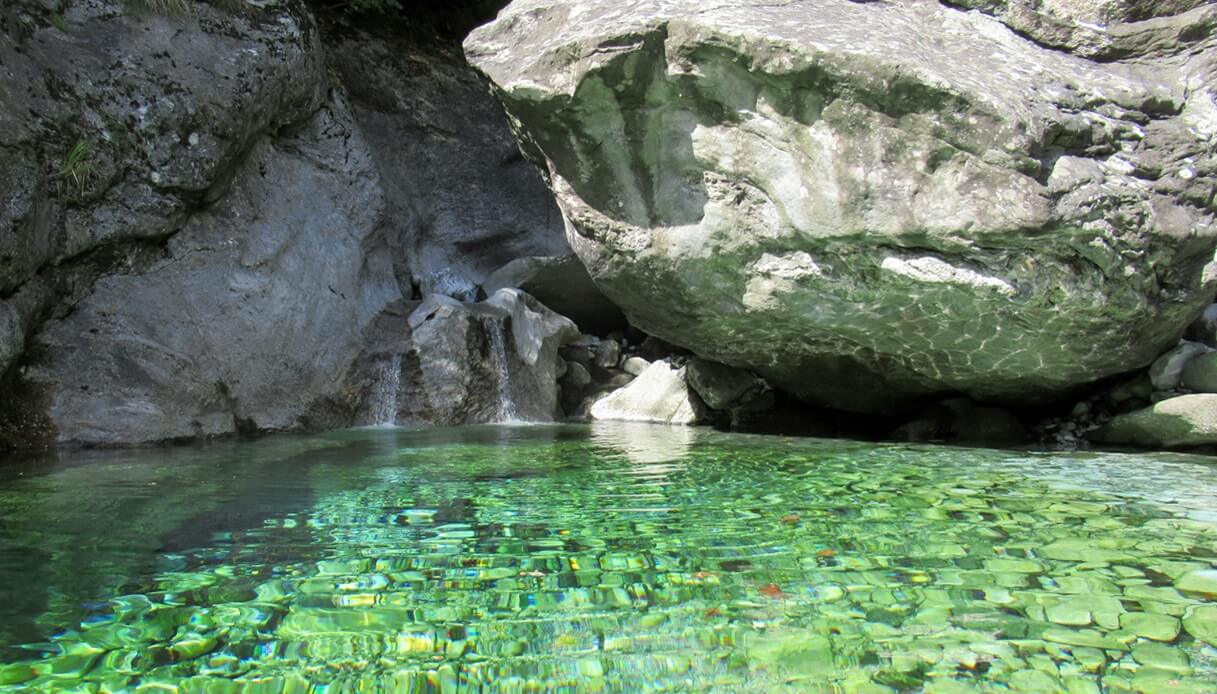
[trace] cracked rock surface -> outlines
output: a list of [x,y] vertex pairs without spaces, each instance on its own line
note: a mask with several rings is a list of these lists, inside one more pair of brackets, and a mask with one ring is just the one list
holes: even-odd
[[[754,370],[775,386],[809,401],[860,411],[896,410],[936,394],[958,392],[981,401],[1030,404],[1059,396],[1080,384],[1145,366],[1175,341],[1217,291],[1213,195],[1217,179],[1217,42],[1212,33],[1215,6],[1181,2],[1145,15],[1124,2],[1087,31],[1119,36],[1117,49],[1090,50],[1074,39],[1048,41],[1010,20],[1019,3],[992,2],[971,12],[933,2],[617,0],[517,0],[464,44],[471,62],[492,78],[526,148],[544,162],[567,224],[568,239],[605,295],[624,309],[633,325],[709,359]],[[1054,18],[1071,6],[1074,27],[1088,22],[1079,2],[1054,1]]]
[[120,0],[73,0],[58,14],[40,0],[13,0],[0,5],[0,448],[51,444],[118,445],[192,439],[235,433],[332,428],[366,422],[376,386],[375,342],[410,338],[397,314],[419,285],[460,293],[517,254],[568,253],[557,211],[538,173],[520,158],[501,108],[453,46],[426,44],[389,26],[375,36],[329,25],[325,37],[302,0],[190,3],[188,12],[157,13]]

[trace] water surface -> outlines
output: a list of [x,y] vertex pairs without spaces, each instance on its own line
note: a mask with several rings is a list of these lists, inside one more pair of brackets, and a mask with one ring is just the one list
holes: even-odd
[[467,428],[418,432],[373,429],[166,450],[79,452],[0,466],[0,691],[157,692],[688,692],[1217,692],[1217,469],[1202,458],[1169,455],[1043,454],[734,435],[684,428],[601,425]]

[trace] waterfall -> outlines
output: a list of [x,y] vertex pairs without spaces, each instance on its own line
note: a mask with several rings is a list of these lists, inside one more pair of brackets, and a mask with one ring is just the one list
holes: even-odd
[[496,321],[488,320],[483,323],[487,332],[490,349],[490,357],[491,365],[496,375],[498,406],[496,421],[501,422],[511,422],[517,420],[517,415],[511,394],[511,388],[509,366],[505,339],[506,323],[499,325]]
[[377,426],[392,426],[396,424],[396,417],[398,409],[398,398],[401,376],[401,354],[396,354],[383,360],[378,364],[375,382],[368,402],[369,424]]

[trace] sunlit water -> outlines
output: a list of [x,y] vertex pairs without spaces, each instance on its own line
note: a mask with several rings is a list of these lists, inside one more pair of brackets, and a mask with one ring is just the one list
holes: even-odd
[[0,466],[0,690],[103,692],[688,692],[1217,692],[1217,468],[1193,457],[1101,454],[1039,454],[730,435],[701,430],[638,426],[568,427],[532,426],[416,432],[376,429],[166,450],[76,453]]

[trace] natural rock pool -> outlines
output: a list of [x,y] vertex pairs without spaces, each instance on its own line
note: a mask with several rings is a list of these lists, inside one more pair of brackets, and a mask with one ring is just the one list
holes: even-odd
[[1217,467],[1198,457],[1098,453],[1052,454],[736,435],[684,428],[598,425],[495,427],[424,431],[374,429],[163,450],[79,452],[0,465],[0,691],[362,692],[713,691],[718,692],[1217,692]]

